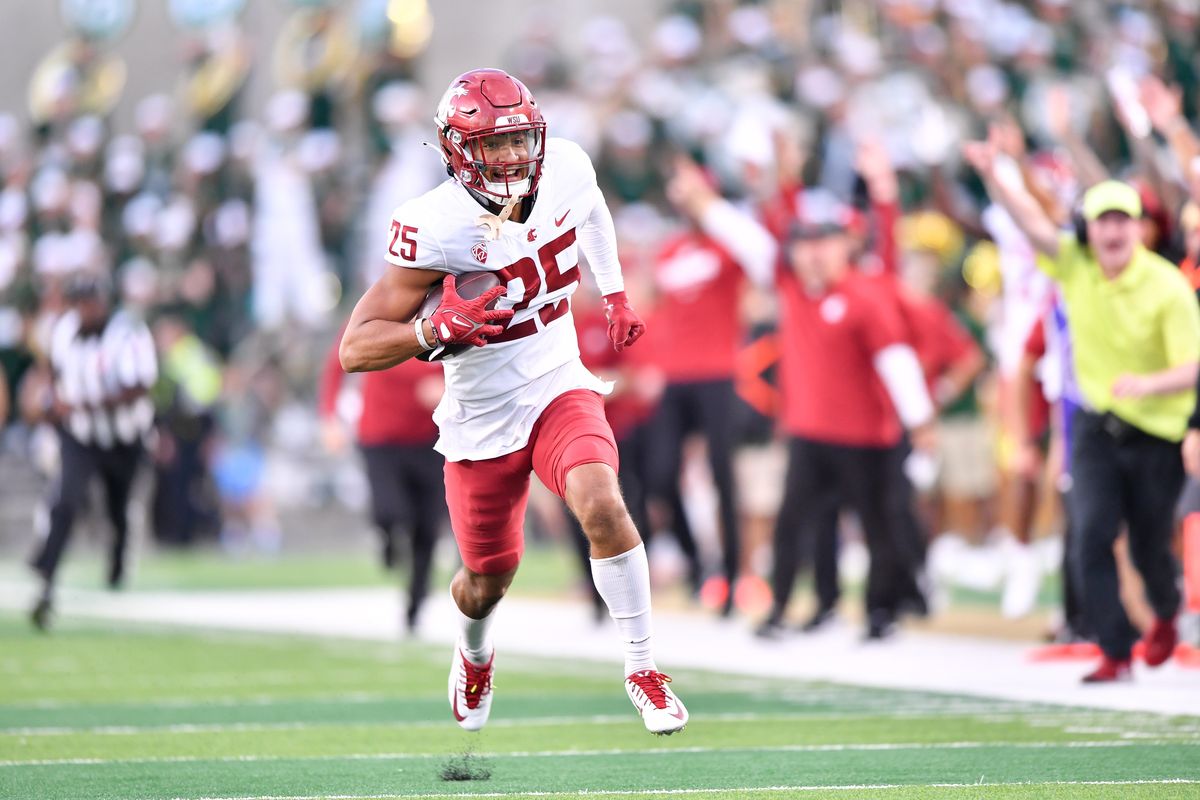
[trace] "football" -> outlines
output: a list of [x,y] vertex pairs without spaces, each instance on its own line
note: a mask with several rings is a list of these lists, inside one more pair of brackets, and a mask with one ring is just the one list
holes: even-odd
[[[478,271],[457,276],[456,289],[460,297],[467,299],[475,299],[490,289],[500,285],[499,278],[492,271]],[[417,316],[423,318],[431,316],[441,303],[444,279],[431,287],[420,307]],[[467,344],[451,344],[437,347],[421,353],[416,357],[425,361],[439,361],[472,347]],[[501,298],[497,298],[487,305],[488,309],[494,309]]]

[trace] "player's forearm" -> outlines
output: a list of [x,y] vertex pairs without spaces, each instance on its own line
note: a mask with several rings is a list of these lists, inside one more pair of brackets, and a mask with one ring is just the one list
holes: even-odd
[[1185,177],[1185,182],[1191,189],[1191,199],[1196,202],[1200,202],[1200,193],[1196,189],[1199,184],[1195,181],[1187,179],[1192,169],[1193,160],[1200,156],[1200,142],[1192,131],[1188,123],[1183,117],[1179,117],[1165,132],[1165,136],[1180,170]]
[[619,261],[615,228],[612,218],[600,190],[595,188],[596,200],[591,212],[579,230],[579,245],[587,259],[590,270],[602,295],[607,296],[624,290],[624,284]]
[[1020,363],[1015,378],[1011,383],[1012,402],[1015,409],[1011,421],[1013,437],[1019,445],[1029,444],[1032,438],[1029,422],[1036,384],[1036,367],[1037,359],[1026,355]]
[[1017,225],[1039,252],[1051,258],[1057,257],[1059,249],[1058,230],[1037,202],[1019,182],[1019,175],[1016,180],[1001,178],[985,180],[988,192],[992,199],[1006,210]]
[[897,343],[884,348],[874,355],[873,365],[891,400],[901,422],[907,429],[912,430],[923,427],[934,421],[935,412],[919,362],[910,345]]
[[1171,394],[1188,390],[1196,384],[1198,373],[1198,366],[1196,362],[1183,364],[1144,376],[1147,383],[1147,395],[1154,395]]
[[[419,354],[427,349],[418,341],[413,323],[375,319],[366,321],[347,330],[339,348],[339,359],[345,372],[361,372],[388,369]],[[434,333],[428,320],[421,320],[426,342],[434,342]]]
[[978,349],[972,351],[954,363],[937,382],[933,399],[937,408],[943,408],[961,397],[974,382],[986,367],[986,360]]
[[723,199],[716,199],[709,204],[699,219],[704,232],[728,251],[755,285],[765,288],[773,287],[778,247],[774,239],[766,229],[754,219]]
[[1085,140],[1077,135],[1071,133],[1061,140],[1070,158],[1080,182],[1086,188],[1108,179],[1110,175],[1103,163]]

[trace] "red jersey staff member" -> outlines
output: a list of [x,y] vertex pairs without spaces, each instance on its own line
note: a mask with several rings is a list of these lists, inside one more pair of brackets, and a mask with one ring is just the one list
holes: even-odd
[[[851,211],[825,190],[806,190],[785,251],[787,266],[775,276],[782,307],[780,324],[782,427],[790,442],[784,497],[775,532],[772,609],[763,627],[781,629],[798,566],[833,510],[844,503],[859,514],[871,559],[866,588],[867,638],[876,639],[890,635],[902,603],[920,593],[916,583],[919,555],[903,528],[911,514],[911,490],[904,471],[905,450],[902,440],[905,426],[915,449],[928,455],[934,446],[933,409],[917,357],[905,340],[905,330],[894,296],[851,267],[853,243],[847,232]],[[727,207],[725,225],[758,242],[770,238],[754,221]]]
[[1037,265],[1060,286],[1071,329],[1074,365],[1083,401],[1072,422],[1071,460],[1073,485],[1070,499],[1074,541],[1071,555],[1087,622],[1096,633],[1104,657],[1098,667],[1082,679],[1088,684],[1130,679],[1132,647],[1138,636],[1121,602],[1113,545],[1124,523],[1128,524],[1129,550],[1157,619],[1146,635],[1145,661],[1154,667],[1171,658],[1177,641],[1176,617],[1181,599],[1177,581],[1178,568],[1171,551],[1174,505],[1183,486],[1184,470],[1179,445],[1186,431],[1200,356],[1200,313],[1189,283],[1172,264],[1145,249],[1140,242],[1141,200],[1132,185],[1107,180],[1089,189],[1082,201],[1082,230],[1062,234],[1023,187],[1003,180],[996,166],[997,154],[991,142],[971,142],[963,153],[985,181],[990,195],[1005,208],[1042,255]]
[[[740,558],[740,542],[733,458],[736,441],[734,376],[737,349],[746,336],[739,314],[739,298],[745,283],[744,267],[728,248],[706,231],[705,214],[718,213],[721,204],[707,184],[707,177],[690,160],[679,158],[666,195],[685,217],[686,227],[662,247],[654,265],[655,309],[646,348],[667,382],[653,420],[648,429],[647,493],[653,509],[671,517],[663,523],[677,532],[685,549],[695,548],[682,507],[679,485],[684,439],[695,432],[704,436],[709,466],[717,496],[723,575],[726,589],[720,608],[722,615],[731,614]],[[699,577],[693,564],[693,581]]]
[[[427,595],[433,555],[439,531],[447,517],[443,476],[444,457],[433,449],[438,430],[430,415],[441,396],[443,384],[441,367],[413,358],[387,370],[365,373],[361,389],[361,412],[357,424],[356,438],[364,461],[370,492],[372,519],[382,537],[382,560],[389,569],[397,565],[396,546],[407,539],[412,557],[405,622],[409,631],[415,630],[423,601]],[[340,429],[336,406],[345,375],[338,358],[341,336],[324,363],[318,408],[325,426],[327,446],[338,450]]]

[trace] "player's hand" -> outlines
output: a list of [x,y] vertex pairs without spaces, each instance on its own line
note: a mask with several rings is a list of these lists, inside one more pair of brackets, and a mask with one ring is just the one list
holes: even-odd
[[855,157],[855,167],[866,183],[872,200],[878,203],[892,203],[897,200],[899,193],[899,185],[892,161],[882,141],[876,137],[868,137],[859,143]]
[[1072,97],[1069,88],[1062,84],[1055,84],[1045,92],[1044,101],[1044,111],[1047,127],[1050,133],[1056,140],[1061,141],[1069,137],[1072,132]]
[[319,437],[324,451],[328,454],[337,456],[342,454],[348,449],[349,441],[345,428],[341,422],[335,418],[326,418],[321,421],[319,432]]
[[994,121],[989,125],[988,138],[994,145],[999,153],[1006,155],[1019,163],[1026,154],[1025,136],[1021,127],[1012,117],[1004,116]]
[[1036,480],[1041,470],[1043,462],[1041,451],[1035,442],[1024,442],[1018,447],[1013,459],[1012,467],[1015,474],[1026,480]]
[[1200,430],[1188,429],[1182,444],[1182,455],[1185,468],[1188,474],[1194,478],[1200,479]]
[[488,309],[487,305],[506,292],[506,288],[502,286],[493,287],[474,299],[468,300],[459,296],[456,289],[456,277],[452,273],[443,280],[443,293],[441,303],[430,317],[431,326],[440,344],[468,344],[483,347],[488,338],[500,334],[504,329],[504,325],[495,323],[507,323],[514,314],[513,309]]
[[1181,90],[1177,87],[1170,87],[1156,76],[1151,75],[1143,78],[1139,85],[1139,98],[1147,113],[1154,129],[1165,135],[1171,131],[1172,127],[1182,121],[1185,125],[1182,110]]
[[962,146],[962,154],[967,163],[979,173],[984,179],[995,179],[997,150],[994,143],[990,141],[969,141]]
[[674,171],[665,188],[666,195],[671,202],[691,216],[697,218],[702,216],[709,203],[717,199],[717,195],[704,172],[696,163],[686,156],[678,156],[674,161]]
[[1114,398],[1139,398],[1153,393],[1154,389],[1153,382],[1145,376],[1130,374],[1122,374],[1112,384],[1111,391]]
[[906,458],[903,465],[903,472],[917,491],[923,493],[931,491],[936,485],[940,471],[940,466],[937,451],[937,429],[935,422],[928,422],[909,430],[909,439],[913,450]]
[[645,333],[646,327],[643,321],[631,307],[624,291],[606,295],[603,299],[606,316],[609,322],[608,335],[616,351],[620,352],[626,347],[630,346]]

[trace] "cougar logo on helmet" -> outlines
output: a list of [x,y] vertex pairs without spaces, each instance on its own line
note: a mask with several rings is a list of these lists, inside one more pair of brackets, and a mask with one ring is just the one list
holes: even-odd
[[472,192],[491,202],[501,202],[530,195],[538,188],[544,156],[546,125],[535,101],[524,84],[504,71],[496,69],[480,69],[465,73],[454,79],[442,98],[435,117],[442,154],[449,174]]

